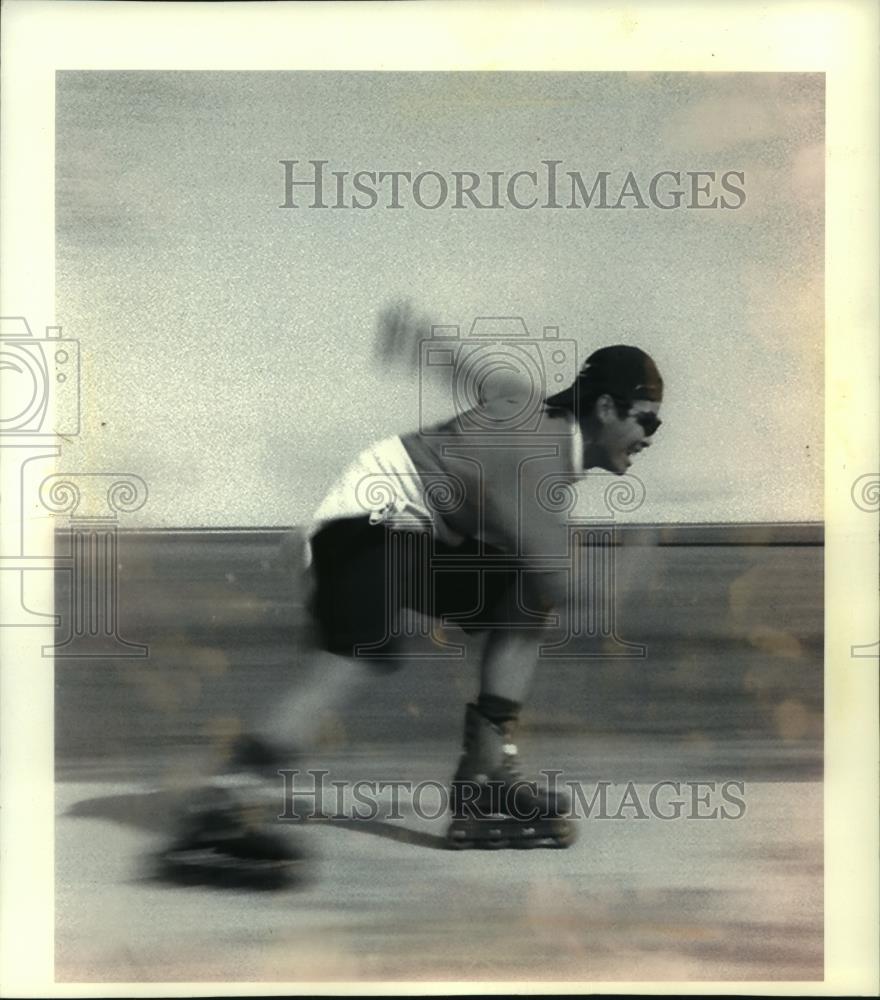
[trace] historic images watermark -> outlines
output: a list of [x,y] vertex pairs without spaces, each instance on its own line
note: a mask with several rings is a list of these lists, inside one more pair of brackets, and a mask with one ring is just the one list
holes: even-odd
[[[646,657],[646,645],[623,638],[618,632],[615,514],[639,509],[646,491],[638,477],[584,469],[584,439],[576,411],[572,420],[548,419],[547,398],[572,385],[579,371],[577,344],[549,325],[533,336],[521,317],[477,317],[464,336],[459,325],[427,325],[404,308],[384,315],[396,351],[407,348],[407,337],[417,337],[420,396],[420,434],[444,471],[425,475],[400,469],[365,473],[354,483],[357,503],[372,524],[385,528],[385,632],[377,641],[355,645],[352,655],[365,659],[464,657],[465,647],[446,632],[447,627],[529,631],[536,637],[538,656],[547,658]],[[580,513],[576,482],[589,479],[600,486],[603,510]],[[452,405],[453,417],[439,423],[427,403],[431,389],[439,384]],[[505,538],[493,538],[491,522],[502,522]],[[404,650],[401,639],[429,640]]]
[[[565,818],[616,821],[662,821],[707,820],[736,821],[746,816],[746,782],[732,779],[723,781],[666,779],[651,783],[596,781],[589,784],[565,778],[561,770],[540,770],[537,781],[492,782],[456,790],[456,808],[466,813],[470,802],[476,816],[486,818],[485,808],[477,809],[477,797],[488,790],[492,806],[489,812],[526,822],[557,817],[557,813],[543,812],[537,806],[524,813],[519,793],[524,787],[536,792],[540,785],[550,793],[548,800],[556,800],[556,793],[564,791],[572,805]],[[415,782],[403,779],[329,780],[331,772],[325,769],[281,769],[278,773],[282,782],[282,807],[277,819],[290,822],[313,820],[387,821],[402,820],[408,812],[423,820],[437,820],[450,813],[451,789],[435,779]]]
[[746,177],[744,170],[720,169],[664,169],[649,175],[626,171],[568,169],[563,160],[547,159],[524,170],[418,170],[334,169],[326,159],[282,159],[283,181],[282,209],[346,209],[497,210],[624,209],[647,210],[738,210],[747,202]]
[[[42,647],[42,655],[56,658],[143,657],[149,652],[146,645],[127,641],[119,634],[118,545],[118,515],[138,510],[147,500],[147,486],[140,477],[129,473],[41,473],[41,464],[60,457],[60,442],[77,437],[81,431],[81,382],[79,342],[63,336],[60,326],[47,327],[45,337],[35,337],[25,317],[0,317],[0,369],[3,379],[3,408],[0,417],[0,438],[6,483],[15,482],[14,488],[6,490],[3,501],[10,522],[20,525],[14,551],[0,552],[0,571],[17,576],[16,603],[4,602],[1,627],[66,626],[66,635],[59,641]],[[27,592],[28,573],[64,573],[68,579],[69,607],[50,611],[30,608]],[[57,548],[47,547],[40,526],[46,516],[65,516],[69,517],[66,534],[55,529]]]

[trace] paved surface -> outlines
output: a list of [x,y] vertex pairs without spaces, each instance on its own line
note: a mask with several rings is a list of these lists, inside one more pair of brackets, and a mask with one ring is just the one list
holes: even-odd
[[[443,848],[444,818],[421,818],[403,795],[399,819],[372,822],[314,821],[291,825],[289,832],[311,851],[310,882],[296,891],[274,894],[164,888],[151,877],[149,855],[164,843],[176,791],[198,767],[199,752],[258,704],[273,701],[297,671],[297,637],[266,631],[244,643],[230,623],[234,608],[255,608],[234,575],[232,584],[203,567],[197,573],[157,568],[125,584],[142,596],[126,624],[129,638],[151,641],[149,662],[74,663],[57,669],[56,977],[62,981],[559,980],[804,980],[821,978],[823,955],[821,673],[821,549],[752,549],[651,550],[631,555],[621,629],[650,645],[646,660],[565,664],[541,676],[520,747],[532,766],[557,766],[591,796],[599,781],[608,781],[611,814],[630,781],[642,805],[657,781],[743,781],[746,813],[737,820],[635,818],[636,810],[620,810],[624,818],[581,818],[576,845],[565,851],[450,852]],[[473,689],[472,671],[454,667],[406,670],[380,681],[346,711],[329,716],[311,765],[327,767],[333,779],[448,780],[457,756],[461,706]],[[211,633],[195,630],[195,618],[213,608],[220,622]],[[189,595],[189,605],[174,600],[174,587]],[[134,626],[153,622],[147,636]]]
[[[636,782],[634,791],[649,818],[635,819],[638,809],[619,807],[629,774],[639,774],[648,755],[659,773],[684,781],[712,780],[717,772],[711,760],[684,759],[677,748],[635,741],[610,747],[612,764],[600,773],[577,765],[583,749],[600,758],[601,740],[580,749],[567,740],[555,759],[592,796],[600,779],[620,782],[608,788],[606,817],[581,818],[576,845],[565,851],[450,852],[443,848],[444,818],[432,820],[440,797],[425,793],[419,817],[403,795],[399,820],[348,823],[313,821],[292,825],[289,832],[313,853],[310,885],[281,894],[166,888],[152,881],[148,854],[162,844],[169,797],[151,785],[76,781],[59,784],[57,838],[57,978],[116,981],[218,980],[293,981],[356,979],[700,980],[821,979],[822,961],[822,787],[814,781],[747,781],[742,797],[747,807],[741,819],[658,819],[648,808],[650,781]],[[403,753],[332,757],[323,763],[335,777],[445,779],[449,755],[410,745]],[[542,750],[542,741],[529,741],[533,757]]]

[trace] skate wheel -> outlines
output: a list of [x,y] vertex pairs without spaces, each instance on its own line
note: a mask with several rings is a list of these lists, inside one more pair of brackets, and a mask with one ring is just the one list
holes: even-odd
[[200,851],[184,850],[165,852],[157,858],[157,873],[162,880],[186,886],[213,886],[233,889],[276,890],[286,888],[301,880],[304,873],[303,860],[269,859],[244,859],[227,857],[210,850]]
[[473,834],[465,828],[453,827],[447,831],[447,844],[450,849],[457,850],[461,850],[470,849],[476,846]]
[[573,830],[558,834],[553,837],[550,842],[550,846],[555,849],[564,849],[570,847],[574,842],[576,838]]
[[463,831],[451,831],[447,837],[447,845],[449,849],[456,850],[462,850],[467,849],[473,846],[473,841],[464,835]]

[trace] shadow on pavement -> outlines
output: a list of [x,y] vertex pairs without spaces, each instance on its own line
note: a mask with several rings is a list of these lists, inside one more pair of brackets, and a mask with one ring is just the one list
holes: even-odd
[[[122,793],[79,800],[64,814],[68,817],[107,820],[128,827],[155,833],[162,833],[172,831],[175,818],[186,800],[180,793],[155,790],[144,792]],[[444,835],[409,829],[401,825],[377,819],[342,815],[315,815],[302,809],[296,819],[284,824],[291,826],[300,823],[329,826],[388,839],[404,844],[438,850],[450,849]]]

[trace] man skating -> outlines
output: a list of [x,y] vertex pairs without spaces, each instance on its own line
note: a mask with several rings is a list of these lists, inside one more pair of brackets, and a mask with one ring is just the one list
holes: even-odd
[[[566,631],[572,598],[569,520],[558,495],[596,467],[622,476],[658,427],[663,384],[653,359],[636,347],[617,345],[593,352],[570,387],[534,403],[534,388],[506,376],[504,365],[483,379],[476,403],[446,421],[376,443],[362,452],[335,483],[316,512],[309,539],[310,606],[320,648],[334,655],[334,666],[322,667],[322,690],[329,698],[345,693],[353,672],[370,677],[370,667],[398,664],[400,639],[413,612],[435,622],[433,645],[440,669],[451,625],[481,638],[478,697],[465,708],[464,748],[451,784],[450,846],[567,846],[573,836],[563,794],[520,779],[513,733],[543,649]],[[163,856],[166,875],[210,876],[212,865],[243,883],[267,874],[272,885],[297,871],[297,846],[262,824],[242,822],[235,782],[226,781],[195,806],[179,838]],[[271,776],[291,763],[284,751],[285,736],[304,742],[303,712],[296,723],[288,717],[237,744],[229,770]]]

